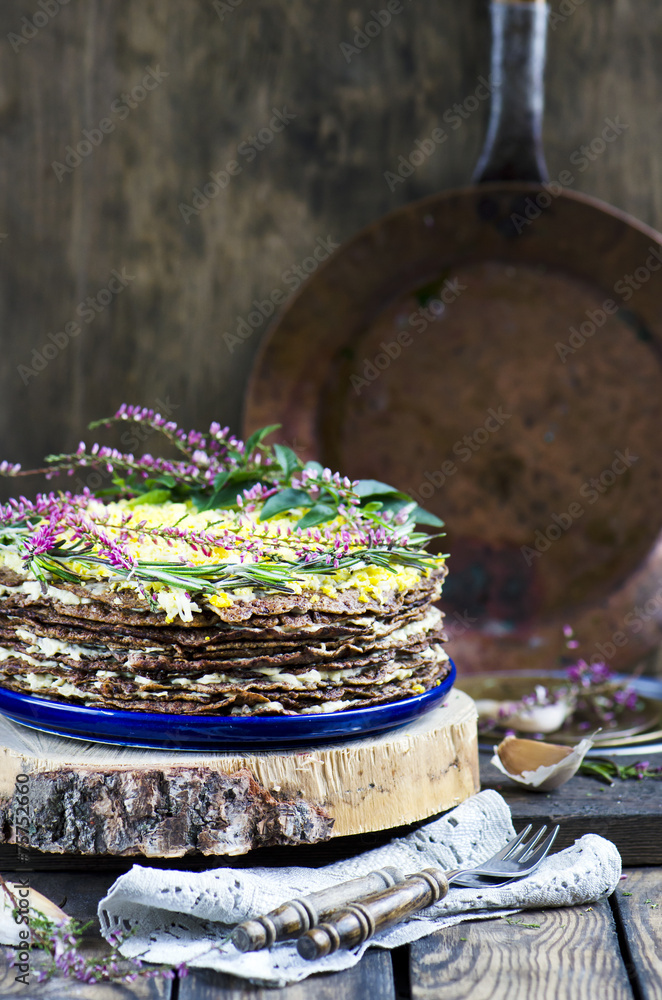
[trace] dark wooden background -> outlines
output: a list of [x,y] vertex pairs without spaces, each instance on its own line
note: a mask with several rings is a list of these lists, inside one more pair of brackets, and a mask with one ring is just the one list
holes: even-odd
[[[32,464],[48,451],[75,447],[89,419],[108,414],[123,400],[164,407],[182,424],[206,427],[213,418],[239,428],[243,387],[266,323],[231,352],[222,337],[274,290],[290,292],[283,273],[310,255],[319,237],[340,243],[368,222],[408,200],[468,181],[479,150],[488,109],[485,101],[408,180],[391,192],[383,176],[441,121],[444,111],[473,94],[481,74],[489,74],[489,24],[486,0],[403,0],[401,11],[365,49],[347,59],[340,49],[383,3],[359,5],[349,0],[219,0],[95,0],[43,1],[55,14],[24,45],[14,39],[39,10],[36,0],[14,0],[0,6],[0,235],[1,281],[0,457]],[[600,134],[607,118],[618,118],[629,126],[586,171],[576,171],[576,189],[594,194],[662,228],[662,9],[656,0],[565,0],[550,32],[545,145],[552,178],[568,165],[571,153]],[[81,332],[37,373],[33,354],[77,317],[78,304],[106,287],[112,271],[124,269],[132,280]],[[185,222],[178,205],[191,202],[193,190],[236,157],[243,169],[202,211]],[[58,178],[51,165],[108,116],[116,125],[76,168]],[[297,115],[252,162],[237,154],[237,145],[269,124],[273,107]],[[149,66],[168,74],[122,121],[110,106],[140,84]]]

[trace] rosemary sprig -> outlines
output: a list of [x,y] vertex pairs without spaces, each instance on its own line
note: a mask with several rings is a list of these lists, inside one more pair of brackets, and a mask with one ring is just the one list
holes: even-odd
[[[129,568],[116,565],[109,559],[94,555],[77,555],[75,561],[90,567],[101,566],[106,568],[110,579],[160,583],[177,588],[212,593],[219,589],[229,591],[244,587],[292,593],[291,584],[306,574],[334,574],[339,569],[344,570],[369,565],[379,565],[395,573],[392,563],[426,569],[430,562],[426,552],[417,557],[404,550],[374,549],[339,558],[336,565],[320,560],[306,562],[305,557],[292,562],[262,561],[255,563],[213,563],[191,566],[181,563],[137,561]],[[69,570],[64,556],[53,556],[49,553],[35,557],[28,563],[37,579],[47,580],[49,576],[73,583],[82,583],[84,578]]]
[[585,759],[580,766],[578,773],[591,777],[595,777],[609,785],[614,785],[616,779],[623,780],[642,780],[647,778],[662,779],[662,767],[654,767],[646,760],[624,765],[620,765],[611,759],[594,757],[590,759]]

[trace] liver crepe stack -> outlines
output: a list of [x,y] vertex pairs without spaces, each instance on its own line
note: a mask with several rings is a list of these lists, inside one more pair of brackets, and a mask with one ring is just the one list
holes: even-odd
[[[443,563],[427,571],[404,568],[392,574],[378,567],[363,568],[350,575],[344,570],[341,590],[330,573],[312,590],[305,585],[320,582],[309,576],[299,594],[269,594],[245,588],[211,604],[207,594],[173,595],[160,591],[163,608],[154,609],[137,590],[98,580],[76,584],[56,580],[43,585],[22,570],[19,554],[7,545],[0,548],[0,686],[58,701],[133,711],[217,715],[332,712],[395,701],[428,690],[445,677],[449,669],[442,614],[432,603],[439,598],[446,569]],[[141,517],[141,507],[134,507],[136,521]]]
[[[154,494],[106,503],[89,495],[51,494],[38,505],[22,504],[31,516],[21,523],[16,502],[0,521],[0,687],[56,701],[109,709],[192,715],[269,715],[327,713],[397,701],[429,690],[447,676],[450,666],[444,647],[443,615],[436,607],[446,569],[443,556],[423,555],[402,536],[399,558],[389,563],[389,540],[378,534],[374,560],[346,562],[359,549],[355,520],[344,518],[341,508],[327,523],[304,531],[297,527],[306,512],[306,504],[263,519],[264,505],[259,486],[230,510],[198,510],[190,499],[153,502]],[[258,543],[270,567],[276,554],[292,572],[285,582],[232,587],[221,578],[203,589],[192,575],[188,586],[165,583],[151,567],[170,565],[172,574],[186,564],[191,572],[238,563],[237,538],[247,549]],[[315,573],[294,557],[293,548],[307,541],[318,560],[325,549],[337,555],[341,539],[345,557]],[[84,544],[88,546],[86,558],[65,554]],[[139,559],[141,575],[126,571]],[[119,556],[108,539],[124,546]]]

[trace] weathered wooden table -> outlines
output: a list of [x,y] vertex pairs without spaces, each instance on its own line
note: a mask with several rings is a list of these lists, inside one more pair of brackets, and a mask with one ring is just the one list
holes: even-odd
[[[461,1000],[531,1000],[651,1000],[662,996],[662,784],[656,781],[620,782],[610,788],[591,778],[577,778],[555,793],[534,795],[506,787],[484,753],[481,762],[482,786],[499,788],[511,805],[516,830],[529,820],[561,822],[560,848],[589,831],[611,838],[621,850],[627,875],[611,898],[593,906],[520,912],[509,917],[463,923],[391,953],[371,948],[355,968],[339,974],[315,977],[283,990],[262,989],[230,977],[206,971],[192,971],[185,978],[145,980],[129,984],[89,984],[61,979],[28,986],[15,982],[15,970],[7,968],[6,949],[0,949],[0,997],[49,998],[60,1000],[252,1000],[365,1000]],[[54,856],[39,856],[32,859],[31,884],[80,920],[95,919],[97,903],[117,876],[132,865],[130,859],[91,862]],[[295,863],[317,865],[378,843],[361,837],[311,847],[256,852],[248,858],[230,859],[233,864]],[[103,954],[107,946],[92,930],[84,945],[93,954]],[[17,864],[8,847],[0,855],[0,866],[10,877]],[[210,861],[186,859],[177,867],[204,868]],[[638,754],[654,762],[662,765],[662,755]]]

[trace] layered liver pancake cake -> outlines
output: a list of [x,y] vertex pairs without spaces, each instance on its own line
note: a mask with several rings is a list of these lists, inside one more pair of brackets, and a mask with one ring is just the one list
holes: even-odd
[[[436,607],[446,570],[445,557],[427,550],[441,523],[398,489],[370,480],[351,481],[314,462],[303,462],[286,445],[264,443],[272,428],[255,434],[245,444],[214,423],[206,434],[182,431],[153,411],[124,406],[110,422],[128,422],[161,432],[176,458],[137,457],[98,445],[49,459],[50,475],[97,468],[107,474],[103,491],[53,492],[15,499],[0,508],[0,687],[56,701],[110,709],[189,715],[267,715],[329,713],[397,701],[430,690],[449,674],[442,614]],[[18,478],[20,467],[3,462],[0,471]]]

